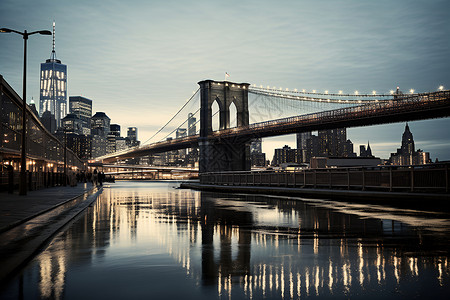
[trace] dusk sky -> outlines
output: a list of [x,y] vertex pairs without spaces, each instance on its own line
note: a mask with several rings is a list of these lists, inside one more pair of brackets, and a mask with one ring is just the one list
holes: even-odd
[[[138,126],[139,139],[144,142],[179,109],[198,87],[197,82],[206,79],[223,80],[225,72],[229,72],[231,81],[286,88],[336,92],[340,90],[351,93],[357,89],[360,93],[388,92],[398,86],[404,91],[428,92],[437,90],[440,85],[450,89],[450,1],[446,0],[310,1],[176,1],[112,0],[102,1],[0,0],[0,26],[22,31],[51,30],[52,22],[56,21],[56,56],[68,67],[68,96],[81,95],[93,100],[93,111],[103,111],[111,118],[111,122],[122,125],[122,135],[126,134],[126,127]],[[431,159],[450,160],[450,118],[410,122],[417,148],[430,152]],[[374,155],[386,158],[399,147],[405,123],[348,129],[348,137],[355,145],[355,152],[369,140]],[[22,95],[23,41],[19,35],[1,33],[0,38],[0,73],[18,94]],[[34,35],[28,40],[28,74],[27,95],[39,103],[39,64],[51,56],[52,37]],[[285,144],[295,147],[295,139],[292,135],[264,140],[263,149],[271,160],[274,147],[281,147]]]

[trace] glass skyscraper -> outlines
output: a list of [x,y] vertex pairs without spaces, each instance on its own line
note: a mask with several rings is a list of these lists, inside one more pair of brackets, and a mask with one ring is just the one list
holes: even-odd
[[53,23],[53,46],[50,59],[47,59],[45,63],[41,63],[40,82],[40,99],[39,114],[41,118],[45,111],[49,111],[55,120],[56,128],[51,128],[51,132],[55,132],[57,128],[61,127],[61,121],[67,114],[67,66],[61,63],[61,61],[56,58],[55,45],[55,23]]

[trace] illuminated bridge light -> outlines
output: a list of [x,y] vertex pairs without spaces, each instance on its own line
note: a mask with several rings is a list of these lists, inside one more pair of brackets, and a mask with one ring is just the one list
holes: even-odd
[[313,90],[312,93],[316,93],[316,90]]
[[307,91],[304,89],[302,89],[302,92],[305,93]]
[[260,85],[260,88],[263,88],[263,85]]
[[284,90],[289,91],[289,89],[287,88]]
[[393,90],[390,90],[390,93],[391,95],[395,93],[394,92]]
[[439,86],[438,90],[439,89],[441,92],[444,88],[444,87],[443,85]]
[[328,94],[328,90],[325,90],[325,94]]
[[357,94],[358,96],[359,92],[357,90],[354,92],[356,96]]
[[372,92],[373,95],[376,95],[376,91],[374,89]]
[[294,92],[297,92],[299,90],[295,89],[294,88]]
[[410,89],[410,93],[413,94],[414,93],[414,89]]
[[338,94],[342,95],[343,93],[343,91],[341,90],[339,90]]

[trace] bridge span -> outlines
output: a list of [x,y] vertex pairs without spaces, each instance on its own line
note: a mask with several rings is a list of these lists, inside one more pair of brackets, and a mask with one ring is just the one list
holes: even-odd
[[[450,116],[450,91],[440,91],[428,93],[405,95],[398,95],[389,100],[372,101],[368,104],[363,104],[356,106],[337,109],[256,123],[214,131],[205,129],[206,134],[200,134],[150,144],[103,156],[95,159],[104,163],[108,163],[124,159],[144,156],[152,154],[181,149],[199,147],[201,142],[233,144],[248,141],[255,138],[259,138],[328,129],[356,127],[416,120],[446,117]],[[210,122],[205,122],[204,127],[210,127]],[[200,166],[201,173],[206,170]],[[249,170],[244,167],[239,170]]]

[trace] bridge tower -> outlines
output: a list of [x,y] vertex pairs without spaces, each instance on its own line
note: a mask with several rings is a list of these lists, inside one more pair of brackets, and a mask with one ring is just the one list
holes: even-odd
[[199,147],[200,151],[199,168],[200,173],[207,172],[230,171],[241,171],[250,170],[250,140],[234,138],[230,139],[224,139],[219,137],[213,136],[212,123],[212,105],[216,101],[219,107],[219,130],[225,130],[230,128],[230,105],[234,103],[237,113],[237,127],[245,126],[249,124],[248,100],[248,83],[236,83],[225,81],[204,80],[199,82],[200,88],[200,134]]

